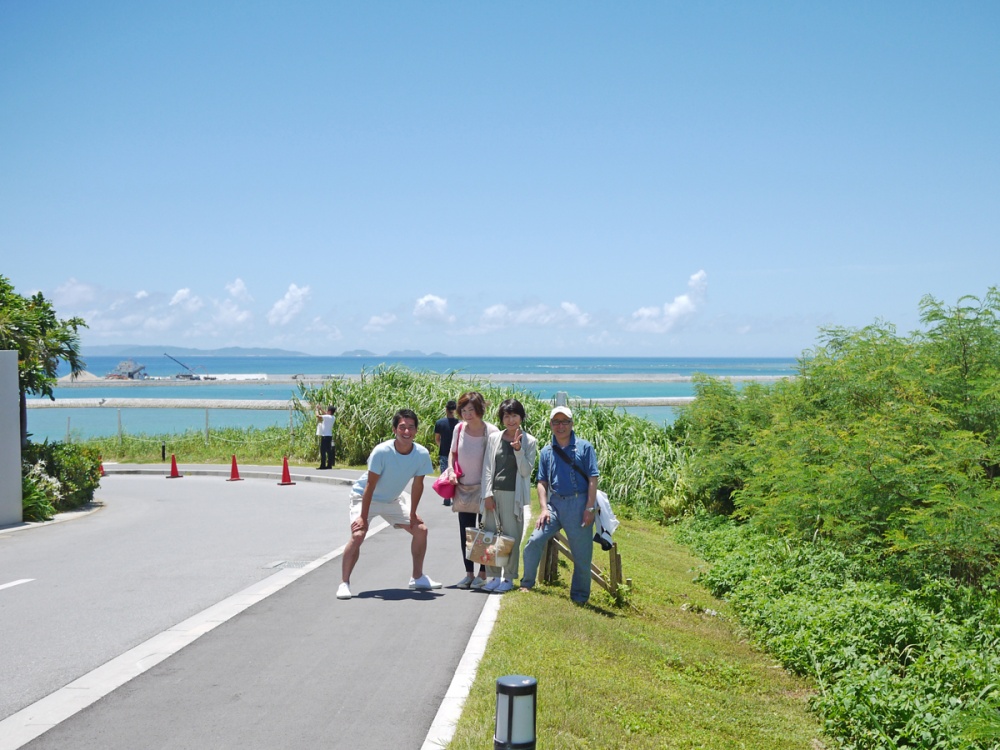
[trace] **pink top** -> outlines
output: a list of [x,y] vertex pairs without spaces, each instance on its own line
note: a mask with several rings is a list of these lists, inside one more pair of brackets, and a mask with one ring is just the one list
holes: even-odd
[[458,461],[463,473],[459,480],[460,485],[476,485],[481,483],[487,436],[492,433],[499,430],[492,424],[486,423],[486,431],[484,435],[477,437],[469,435],[463,426],[459,439],[457,451],[458,455]]

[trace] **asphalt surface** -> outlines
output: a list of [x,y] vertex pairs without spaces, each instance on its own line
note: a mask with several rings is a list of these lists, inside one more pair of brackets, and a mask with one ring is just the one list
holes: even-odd
[[[133,476],[108,473],[98,494],[105,507],[76,521],[0,534],[0,584],[26,581],[0,590],[0,675],[0,747],[57,748],[379,748],[421,748],[424,744],[488,600],[498,598],[452,588],[462,573],[455,516],[428,487],[419,511],[431,530],[424,570],[446,587],[432,592],[409,591],[409,534],[388,528],[369,534],[352,578],[353,600],[336,600],[341,550],[349,536],[347,512],[350,473],[292,470],[294,486],[278,486],[280,469],[242,467],[243,482],[225,482],[230,467],[217,467],[212,476],[194,476],[191,467],[180,466],[184,478],[167,480],[164,467],[154,465],[152,474]],[[108,670],[137,675],[23,745],[12,740],[14,722],[45,721],[45,705],[70,703],[93,682],[108,684]]]

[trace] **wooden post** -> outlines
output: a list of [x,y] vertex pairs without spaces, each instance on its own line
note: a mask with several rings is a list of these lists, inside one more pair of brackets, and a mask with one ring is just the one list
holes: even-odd
[[[561,532],[555,536],[551,538],[543,551],[539,566],[540,570],[539,577],[542,582],[548,584],[554,583],[558,577],[558,557],[560,552],[573,562],[573,558],[566,537]],[[621,557],[618,551],[617,543],[613,543],[609,556],[607,574],[595,563],[591,563],[591,579],[609,592],[612,596],[616,596],[618,588],[623,582]],[[631,578],[627,582],[631,587]]]

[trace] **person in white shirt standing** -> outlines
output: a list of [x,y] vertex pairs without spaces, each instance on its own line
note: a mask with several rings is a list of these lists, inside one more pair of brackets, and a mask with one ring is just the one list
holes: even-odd
[[317,409],[317,424],[316,433],[320,438],[320,456],[321,464],[318,468],[321,470],[333,469],[334,465],[334,453],[333,432],[335,421],[336,408],[332,405],[327,407],[326,414]]

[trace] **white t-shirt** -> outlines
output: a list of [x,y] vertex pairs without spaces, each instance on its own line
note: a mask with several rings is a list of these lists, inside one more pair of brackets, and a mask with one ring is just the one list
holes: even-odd
[[317,423],[316,434],[319,436],[332,436],[335,417],[330,414],[321,415]]
[[[372,497],[373,502],[394,502],[404,490],[408,482],[415,477],[433,474],[434,470],[428,450],[415,442],[410,454],[400,454],[395,448],[395,439],[390,439],[376,446],[371,453],[368,460],[369,471],[380,476]],[[352,492],[358,495],[363,495],[367,484],[368,472],[353,484]]]

